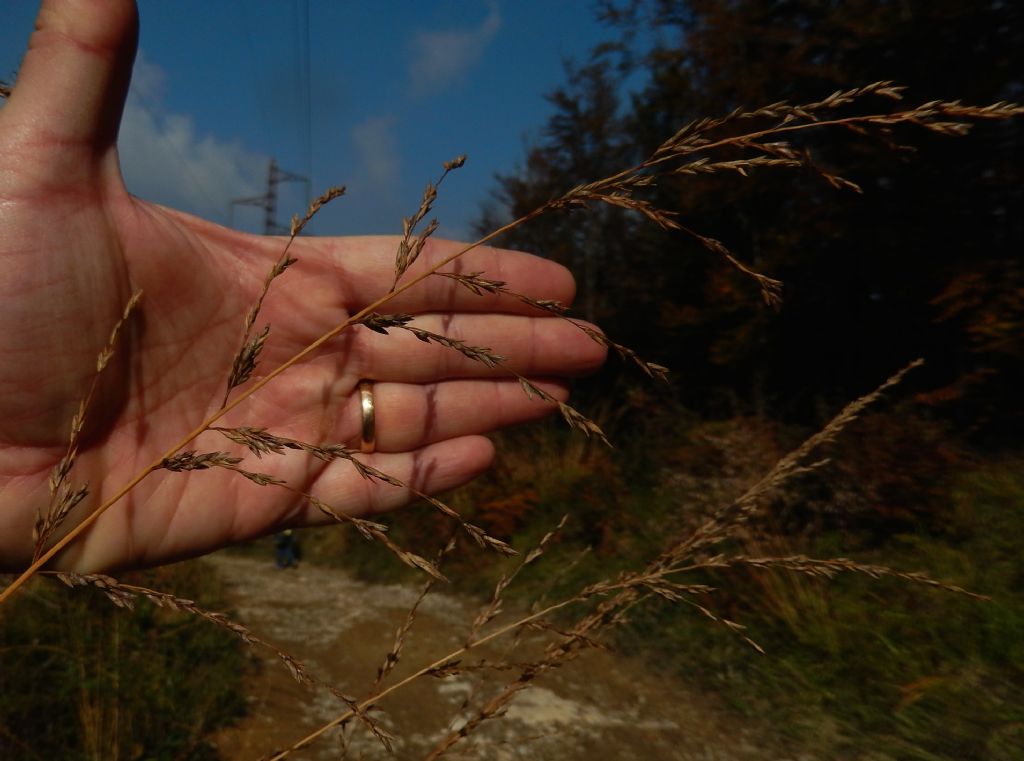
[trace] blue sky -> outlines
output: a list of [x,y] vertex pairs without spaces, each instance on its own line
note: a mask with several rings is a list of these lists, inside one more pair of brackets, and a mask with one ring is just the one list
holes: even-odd
[[[462,0],[358,2],[345,0],[140,0],[141,30],[140,52],[119,145],[129,189],[136,195],[227,223],[231,198],[262,194],[270,157],[295,174],[311,176],[314,196],[331,184],[346,184],[350,193],[326,209],[311,230],[320,235],[400,232],[401,218],[415,210],[425,183],[436,177],[444,161],[464,152],[470,157],[466,166],[446,181],[436,211],[443,237],[466,238],[498,171],[511,171],[551,110],[543,95],[563,81],[563,59],[583,60],[591,47],[611,34],[594,19],[592,3],[585,0]],[[28,0],[5,1],[0,36],[0,77],[7,79],[18,66],[38,5]],[[306,203],[303,185],[283,186],[277,221],[283,223]],[[257,209],[237,207],[234,226],[258,231],[262,221]],[[307,7],[311,104],[307,120],[304,52]]]

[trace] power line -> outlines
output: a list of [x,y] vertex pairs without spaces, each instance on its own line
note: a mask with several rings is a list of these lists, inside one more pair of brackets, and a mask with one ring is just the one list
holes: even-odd
[[[307,177],[312,177],[312,105],[311,82],[310,9],[309,0],[296,0],[298,5],[297,26],[299,41],[298,49],[300,88],[301,96],[303,101],[300,105],[301,118],[303,122],[300,126],[301,133],[303,161]],[[310,203],[309,186],[307,182],[307,193],[306,204]]]

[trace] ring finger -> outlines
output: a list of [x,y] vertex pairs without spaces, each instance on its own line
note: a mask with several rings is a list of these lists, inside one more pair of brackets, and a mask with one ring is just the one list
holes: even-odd
[[[553,403],[528,398],[517,380],[499,379],[472,379],[423,384],[381,382],[371,384],[373,405],[375,451],[384,452],[406,452],[433,443],[467,435],[481,434],[543,417],[557,409]],[[342,414],[338,438],[357,448],[361,443],[364,413],[358,391],[348,399]],[[569,396],[566,385],[560,382],[535,382],[540,388],[561,402]]]

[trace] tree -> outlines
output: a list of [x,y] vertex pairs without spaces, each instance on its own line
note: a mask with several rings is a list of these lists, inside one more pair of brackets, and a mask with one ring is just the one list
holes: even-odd
[[[582,300],[605,327],[656,361],[681,370],[683,398],[709,414],[738,411],[727,389],[737,389],[741,408],[806,420],[821,406],[858,394],[916,355],[927,356],[930,401],[955,401],[950,414],[986,415],[996,427],[1020,422],[991,410],[1006,407],[1020,379],[1022,274],[1016,262],[1024,245],[1024,184],[1020,178],[1023,127],[1019,121],[986,125],[965,141],[899,129],[885,139],[820,130],[799,140],[821,166],[863,185],[864,195],[837,191],[814,174],[762,170],[750,179],[689,177],[656,188],[656,199],[666,207],[684,209],[684,224],[721,240],[747,263],[785,282],[785,297],[777,315],[757,303],[750,285],[683,234],[653,229],[624,213],[575,214],[547,221],[509,242],[582,266]],[[513,215],[569,187],[600,176],[607,157],[633,159],[647,154],[684,122],[783,99],[793,103],[815,101],[835,90],[887,79],[908,86],[908,100],[951,99],[986,103],[1020,96],[1024,31],[1019,4],[949,0],[637,0],[604,3],[600,11],[619,39],[603,47],[551,97],[555,110],[540,141],[529,151],[524,172],[499,178],[498,201]],[[644,81],[618,113],[608,90],[626,78]],[[977,339],[994,328],[1002,336],[998,342]]]

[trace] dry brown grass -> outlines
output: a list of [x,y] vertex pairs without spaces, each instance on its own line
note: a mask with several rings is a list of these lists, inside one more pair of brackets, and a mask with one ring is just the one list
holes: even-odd
[[[466,161],[464,156],[444,164],[442,177],[427,186],[417,210],[404,221],[390,290],[339,324],[325,327],[320,337],[254,383],[251,379],[271,334],[269,326],[257,330],[261,306],[274,281],[296,262],[288,253],[295,238],[323,206],[344,194],[343,188],[331,188],[292,222],[291,235],[265,280],[261,294],[246,317],[237,355],[226,359],[226,387],[222,406],[99,504],[87,504],[88,487],[71,485],[75,456],[92,392],[88,392],[72,424],[67,451],[51,478],[51,505],[40,513],[33,564],[0,595],[7,598],[143,480],[158,470],[175,472],[222,468],[265,488],[292,490],[329,516],[428,574],[420,601],[442,577],[440,563],[456,544],[452,541],[431,561],[393,543],[383,524],[346,515],[344,511],[300,491],[269,472],[250,470],[242,457],[219,451],[200,452],[189,448],[199,435],[213,430],[262,461],[296,452],[326,461],[345,460],[365,479],[407,489],[409,485],[362,462],[357,451],[335,443],[293,441],[256,425],[228,428],[218,425],[227,412],[240,408],[252,395],[329,341],[359,326],[384,334],[398,329],[518,378],[525,393],[555,403],[569,426],[607,443],[604,432],[593,420],[506,367],[505,359],[488,349],[418,327],[413,316],[382,311],[395,297],[433,277],[451,278],[474,294],[505,294],[540,311],[569,321],[593,339],[633,363],[652,379],[664,378],[668,371],[565,314],[565,306],[514,292],[482,271],[463,275],[445,269],[463,254],[542,215],[601,203],[626,209],[662,227],[686,233],[754,281],[767,305],[782,299],[782,284],[768,274],[755,271],[724,245],[684,223],[684,212],[656,207],[645,194],[663,178],[762,171],[805,166],[835,188],[860,191],[854,183],[819,166],[811,155],[787,142],[787,135],[808,130],[836,129],[888,137],[893,125],[905,124],[948,136],[963,135],[973,120],[1003,119],[1024,114],[1021,105],[1001,103],[979,108],[952,101],[933,101],[913,108],[839,117],[834,112],[871,98],[897,102],[903,90],[889,82],[879,82],[799,106],[781,103],[690,123],[668,138],[645,160],[612,176],[581,184],[447,257],[414,278],[405,277],[438,225],[428,218],[443,180]],[[444,756],[483,723],[500,716],[504,707],[542,674],[565,665],[594,646],[634,608],[656,598],[686,606],[760,649],[740,625],[715,611],[714,589],[701,580],[707,571],[740,566],[756,571],[786,572],[824,579],[843,573],[889,576],[966,595],[970,592],[925,576],[839,558],[815,559],[801,555],[755,556],[738,552],[734,543],[767,510],[771,496],[785,489],[794,478],[824,463],[823,449],[869,406],[875,404],[921,362],[917,360],[847,407],[824,428],[786,456],[738,498],[711,511],[693,530],[668,539],[660,553],[638,568],[584,587],[513,620],[502,620],[503,596],[521,568],[538,561],[565,521],[552,529],[495,588],[492,597],[468,627],[463,644],[389,684],[415,622],[419,601],[410,610],[363,699],[321,682],[302,664],[220,613],[208,612],[174,595],[127,585],[103,575],[59,574],[67,584],[100,587],[115,604],[126,608],[139,596],[225,627],[250,644],[268,647],[300,681],[327,687],[346,707],[335,719],[270,757],[278,760],[356,719],[388,748],[391,740],[371,714],[385,696],[423,677],[443,678],[469,669],[518,670],[517,676],[480,704],[467,723],[443,737],[427,758]],[[544,631],[549,640],[545,654],[528,662],[469,663],[465,658],[487,642],[516,636],[528,628]],[[435,497],[412,490],[479,545],[507,556],[514,550]],[[118,331],[139,299],[137,294],[125,309],[96,365],[99,374],[115,349]],[[56,542],[51,540],[75,507],[88,513]]]

